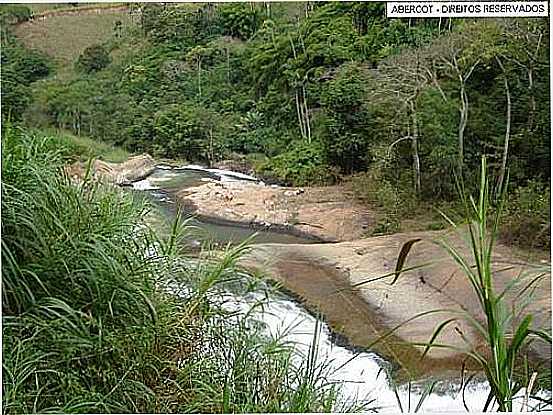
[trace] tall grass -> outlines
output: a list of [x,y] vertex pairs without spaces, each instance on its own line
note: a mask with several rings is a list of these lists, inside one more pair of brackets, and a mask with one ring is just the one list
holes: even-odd
[[55,144],[58,149],[63,149],[66,154],[72,158],[78,158],[84,160],[91,158],[99,158],[105,161],[112,162],[123,162],[130,156],[129,152],[120,147],[117,147],[103,141],[98,140],[82,135],[80,136],[72,134],[66,130],[57,130],[53,128],[49,128],[32,131],[37,135],[48,136],[53,138]]
[[[549,270],[539,273],[530,278],[522,273],[512,280],[502,291],[498,292],[494,282],[493,255],[501,217],[504,206],[506,188],[502,190],[492,216],[490,187],[487,175],[486,161],[483,157],[481,167],[479,192],[477,200],[468,195],[461,180],[459,184],[459,192],[464,210],[465,220],[462,225],[457,224],[444,214],[446,219],[465,241],[471,255],[466,256],[445,239],[437,242],[457,264],[470,284],[478,300],[484,318],[482,322],[467,313],[462,313],[463,318],[485,339],[485,351],[479,351],[475,349],[466,353],[476,361],[485,373],[490,387],[490,392],[483,411],[495,407],[500,411],[513,411],[515,397],[526,385],[517,373],[517,369],[521,363],[523,350],[534,338],[551,343],[551,335],[542,330],[532,328],[532,314],[526,313],[525,308],[528,303],[532,289]],[[435,342],[440,332],[457,319],[453,318],[439,325],[428,343],[424,344],[425,348],[423,356],[434,347],[449,347]],[[395,275],[396,280],[403,269],[404,260],[412,247],[418,240],[407,241],[401,250]],[[515,308],[509,305],[506,298],[511,293],[517,293]]]
[[[179,240],[181,226],[177,222],[167,238],[161,238],[145,224],[145,216],[150,207],[127,193],[86,180],[77,186],[64,176],[62,166],[67,149],[58,149],[59,141],[52,137],[40,138],[8,126],[2,139],[2,268],[3,346],[3,413],[56,412],[254,412],[328,411],[332,406],[335,395],[318,377],[306,375],[310,370],[292,364],[292,351],[279,339],[268,338],[246,316],[230,315],[210,295],[217,285],[236,274],[234,262],[243,246],[225,253],[222,257],[192,261],[181,255]],[[169,293],[168,286],[177,281],[186,289],[186,296]]]

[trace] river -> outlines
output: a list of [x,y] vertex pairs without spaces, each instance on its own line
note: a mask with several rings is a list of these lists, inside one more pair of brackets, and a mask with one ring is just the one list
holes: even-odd
[[[354,401],[367,403],[368,408],[379,408],[379,412],[414,412],[421,397],[431,382],[435,382],[432,392],[427,396],[419,410],[427,412],[448,412],[481,411],[484,406],[489,389],[482,377],[476,377],[461,391],[460,373],[434,378],[423,378],[397,384],[392,370],[396,365],[372,351],[352,347],[347,341],[309,311],[289,293],[276,292],[267,299],[265,291],[242,293],[225,293],[227,307],[247,313],[257,301],[265,301],[264,309],[256,314],[256,318],[264,323],[268,334],[277,335],[286,331],[286,339],[294,343],[299,356],[307,356],[316,328],[321,328],[317,346],[317,359],[327,364],[329,371],[329,380],[341,384],[339,404],[346,405]],[[251,177],[228,171],[204,169],[198,166],[188,166],[181,168],[172,168],[160,165],[153,174],[144,180],[134,183],[135,191],[145,192],[168,218],[173,218],[178,211],[174,191],[201,184],[208,180],[256,180]],[[191,218],[189,223],[200,229],[191,238],[190,244],[198,246],[207,242],[214,247],[242,241],[255,235],[255,230],[243,227],[216,224]],[[313,240],[267,230],[258,232],[252,243],[313,243]]]

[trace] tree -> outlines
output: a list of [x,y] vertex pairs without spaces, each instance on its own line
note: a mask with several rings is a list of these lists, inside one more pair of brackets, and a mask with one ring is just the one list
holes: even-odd
[[[432,77],[437,80],[443,75],[457,84],[459,101],[458,148],[459,173],[461,172],[464,161],[464,139],[469,113],[469,97],[467,91],[467,84],[478,65],[493,59],[497,52],[493,49],[500,32],[498,26],[493,22],[486,22],[480,23],[468,22],[461,25],[454,31],[432,42],[429,47],[432,52],[429,57],[432,63],[431,67]],[[447,100],[446,94],[442,92],[443,99]],[[441,89],[437,81],[436,86]]]
[[217,55],[220,55],[220,51],[216,44],[211,44],[211,43],[204,46],[197,46],[193,48],[187,53],[186,58],[191,63],[196,66],[197,74],[197,79],[198,95],[201,100],[202,94],[202,82],[201,78],[202,72],[202,63],[205,62],[208,64],[213,62]]
[[[411,141],[414,190],[417,195],[421,192],[421,163],[419,153],[419,131],[418,100],[420,95],[433,81],[428,65],[426,51],[419,49],[408,49],[383,61],[374,73],[375,78],[372,84],[376,86],[373,90],[371,97],[377,101],[392,100],[397,101],[395,116],[390,118],[391,122],[397,123],[402,118],[406,120],[406,134],[393,142],[389,147],[389,152],[399,143],[405,140]],[[408,117],[402,117],[403,113],[407,113]]]
[[261,23],[261,16],[257,9],[250,7],[246,4],[234,3],[236,4],[226,4],[220,5],[217,9],[217,21],[223,30],[223,34],[246,40],[252,37],[259,27]]
[[17,121],[21,120],[25,111],[31,102],[32,98],[31,89],[30,85],[34,82],[47,76],[52,72],[52,66],[50,60],[40,52],[23,47],[17,39],[10,33],[6,33],[1,39],[2,43],[0,51],[2,72],[1,86],[2,116],[3,121],[7,117],[13,121]]
[[165,157],[182,157],[191,161],[211,161],[219,147],[217,136],[218,120],[217,114],[205,107],[188,103],[184,105],[173,105],[165,107],[155,114],[153,128],[154,138],[153,142]]
[[367,165],[368,159],[368,147],[369,137],[367,125],[368,115],[365,104],[366,96],[366,86],[367,82],[366,69],[357,64],[344,64],[338,70],[332,80],[326,82],[321,88],[321,107],[324,111],[322,140],[325,157],[330,164],[341,168],[344,173],[350,173],[364,169]]
[[521,68],[526,72],[530,111],[527,121],[527,126],[529,133],[534,129],[534,121],[537,108],[535,93],[534,88],[536,70],[541,67],[548,66],[547,41],[549,29],[548,21],[543,19],[504,19],[502,23],[503,34],[506,42],[506,52],[503,58],[513,63]]
[[90,73],[94,72],[99,71],[107,67],[111,62],[111,58],[107,50],[101,45],[94,45],[86,48],[83,52],[78,58],[76,65],[79,70],[85,73]]

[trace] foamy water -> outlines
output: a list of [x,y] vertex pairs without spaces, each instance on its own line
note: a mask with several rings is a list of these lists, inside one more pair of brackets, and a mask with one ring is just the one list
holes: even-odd
[[[332,333],[327,325],[312,315],[303,307],[294,300],[283,294],[267,296],[266,291],[260,290],[239,295],[229,291],[222,294],[225,310],[244,315],[248,314],[262,323],[266,334],[270,336],[281,338],[294,345],[296,353],[294,358],[297,364],[307,357],[318,328],[319,336],[316,345],[316,359],[319,365],[325,364],[328,371],[328,380],[340,386],[340,395],[337,405],[337,411],[352,402],[367,403],[367,408],[379,408],[379,412],[400,412],[399,399],[403,412],[414,411],[430,380],[412,382],[410,390],[407,385],[392,387],[393,382],[385,369],[390,367],[390,363],[371,351],[361,351],[339,345],[334,341]],[[426,412],[466,412],[466,409],[479,412],[483,410],[489,391],[487,381],[472,381],[464,390],[465,407],[459,379],[444,379],[437,382],[431,394],[426,397],[419,410]],[[133,189],[148,191],[164,190],[162,185],[191,170],[214,174],[221,178],[228,177],[232,180],[240,180],[240,175],[250,180],[258,180],[251,176],[215,169],[206,169],[200,166],[189,165],[178,169],[164,169],[163,174],[159,174],[135,183]],[[519,410],[524,390],[519,394],[515,410]],[[187,289],[174,294],[186,296],[191,292]],[[541,397],[549,399],[550,393],[541,393]],[[252,309],[257,303],[263,303],[263,307],[256,308]]]

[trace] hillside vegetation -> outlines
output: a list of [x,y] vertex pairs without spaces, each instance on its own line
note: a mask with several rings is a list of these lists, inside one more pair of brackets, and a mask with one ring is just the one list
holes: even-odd
[[[157,156],[179,158],[211,164],[223,159],[247,157],[258,175],[292,185],[324,184],[348,180],[360,198],[384,211],[380,233],[400,231],[402,220],[421,208],[428,210],[428,204],[445,206],[456,195],[454,175],[461,168],[470,186],[482,154],[489,158],[496,192],[510,179],[511,197],[505,239],[526,246],[548,247],[549,223],[550,132],[549,123],[549,27],[546,19],[475,20],[412,20],[386,19],[383,3],[236,4],[145,4],[133,9],[135,26],[130,24],[131,7],[126,13],[51,17],[44,22],[27,25],[20,34],[27,43],[64,63],[64,80],[42,82],[34,89],[32,106],[14,102],[18,115],[29,109],[24,117],[32,125],[51,126],[122,146],[133,152],[147,151]],[[10,48],[3,53],[8,69],[19,64]],[[32,80],[21,79],[22,88]]]
[[[162,223],[153,206],[132,193],[92,181],[85,171],[80,182],[67,176],[65,167],[76,159],[124,160],[131,153],[147,152],[156,157],[212,165],[235,158],[266,180],[292,186],[336,185],[339,203],[346,204],[352,196],[381,214],[373,234],[395,233],[409,228],[435,229],[434,210],[438,207],[460,227],[470,221],[472,254],[466,261],[446,246],[480,300],[487,322],[475,322],[491,358],[476,356],[492,388],[488,404],[495,399],[500,409],[513,409],[513,395],[529,382],[516,380],[521,347],[536,335],[550,342],[550,334],[530,330],[531,313],[519,323],[494,288],[491,261],[495,237],[524,248],[547,250],[550,246],[550,110],[549,23],[547,19],[387,19],[383,2],[308,2],[304,3],[213,3],[103,5],[91,8],[60,4],[49,6],[0,5],[2,84],[2,229],[3,407],[5,413],[54,412],[322,412],[367,409],[365,401],[346,408],[338,407],[338,385],[329,382],[327,363],[317,363],[317,332],[307,356],[301,359],[282,336],[269,336],[251,310],[244,314],[229,309],[228,294],[261,291],[267,295],[274,288],[235,265],[245,248],[243,244],[219,253],[206,249],[196,256],[185,249],[185,227],[178,216],[173,224]],[[415,238],[400,249],[393,278],[397,280]],[[326,187],[319,187],[320,205],[329,200]],[[547,269],[522,289],[531,292]],[[432,341],[453,319],[438,325]],[[301,189],[283,190],[293,197],[306,192]],[[421,274],[415,274],[415,284],[427,284]],[[466,194],[479,195],[475,204]],[[386,258],[386,271],[395,258]]]
[[[99,4],[86,4],[87,8],[81,7],[67,8],[67,3],[64,7],[52,8],[40,11],[40,17],[35,16],[32,22],[20,24],[14,32],[21,39],[25,46],[42,52],[53,58],[56,65],[58,77],[70,77],[73,73],[75,62],[84,49],[95,44],[106,42],[121,34],[123,30],[128,30],[134,23],[132,16],[123,6],[114,4],[103,5]],[[87,10],[89,7],[97,7],[97,9]]]
[[186,229],[177,221],[165,235],[150,230],[147,218],[151,206],[129,193],[88,181],[75,185],[63,172],[62,166],[75,155],[75,149],[55,136],[32,135],[8,125],[2,138],[2,219],[3,413],[60,412],[83,413],[298,412],[329,412],[335,404],[337,388],[327,382],[324,367],[309,360],[294,360],[294,350],[280,338],[267,336],[256,320],[254,311],[244,315],[225,308],[220,289],[221,284],[233,284],[243,294],[256,287],[256,281],[236,270],[235,262],[243,248],[239,246],[221,256],[195,261],[182,252],[180,242]]

